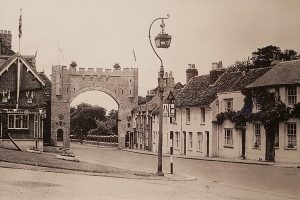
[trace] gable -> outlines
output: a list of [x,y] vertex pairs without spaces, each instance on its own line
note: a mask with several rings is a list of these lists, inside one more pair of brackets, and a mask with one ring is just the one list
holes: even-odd
[[[0,65],[0,76],[1,76],[7,71],[8,71],[11,66],[17,65],[17,61],[19,57],[21,65],[21,80],[23,79],[22,75],[25,75],[24,71],[30,72],[34,77],[36,79],[37,79],[42,86],[45,86],[45,82],[44,81],[38,74],[30,65],[24,58],[14,55],[7,60],[6,61],[1,67]],[[25,66],[25,71],[24,69]]]

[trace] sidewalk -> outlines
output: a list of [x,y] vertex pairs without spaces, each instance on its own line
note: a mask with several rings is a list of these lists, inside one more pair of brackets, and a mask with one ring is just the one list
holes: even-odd
[[177,181],[186,181],[195,180],[195,178],[177,174],[166,174],[162,177],[156,176],[155,174],[138,171],[128,170],[117,168],[109,166],[84,162],[77,162],[58,159],[56,157],[57,154],[53,153],[49,153],[41,152],[37,153],[21,151],[12,150],[8,149],[0,148],[0,167],[9,168],[27,169],[41,171],[46,171],[62,173],[77,173],[90,175],[97,176],[102,176],[119,178],[138,179],[154,180]]
[[[268,162],[264,161],[258,161],[250,160],[244,159],[246,160],[240,159],[232,159],[220,158],[202,157],[193,156],[179,155],[172,155],[176,158],[183,159],[202,160],[207,161],[226,162],[232,163],[247,164],[259,165],[274,166],[278,167],[295,168],[300,168],[300,164],[281,163]],[[131,152],[141,154],[153,155],[157,155],[157,153],[156,152],[152,152],[140,150],[132,149],[123,149],[123,151]],[[168,154],[163,154],[163,157],[170,157],[170,155]]]

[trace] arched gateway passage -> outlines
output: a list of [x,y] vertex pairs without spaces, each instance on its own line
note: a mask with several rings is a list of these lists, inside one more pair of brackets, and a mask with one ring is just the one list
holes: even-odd
[[93,90],[105,92],[113,98],[117,102],[119,110],[118,115],[118,142],[119,148],[125,148],[125,135],[127,131],[130,131],[128,125],[128,116],[131,116],[131,110],[138,105],[138,72],[137,68],[124,68],[122,71],[120,67],[114,67],[114,70],[98,68],[96,70],[92,68],[84,69],[86,68],[80,68],[76,71],[76,64],[73,62],[69,68],[62,66],[52,66],[52,83],[51,106],[51,141],[53,145],[57,145],[57,132],[59,129],[63,130],[63,145],[66,149],[70,147],[70,104],[75,97],[84,92]]

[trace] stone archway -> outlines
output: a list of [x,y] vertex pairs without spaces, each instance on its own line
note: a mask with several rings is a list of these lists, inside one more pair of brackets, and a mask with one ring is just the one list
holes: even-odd
[[138,68],[122,68],[108,69],[96,68],[98,69],[90,68],[87,69],[83,68],[76,69],[76,64],[73,64],[68,68],[64,66],[52,66],[52,83],[51,106],[51,143],[56,146],[57,142],[57,130],[62,128],[64,132],[63,137],[63,144],[64,148],[70,148],[70,104],[75,97],[84,92],[89,91],[100,91],[109,95],[117,102],[119,110],[118,115],[118,142],[119,148],[125,148],[125,136],[127,131],[131,131],[127,121],[128,116],[131,116],[131,110],[138,105]]

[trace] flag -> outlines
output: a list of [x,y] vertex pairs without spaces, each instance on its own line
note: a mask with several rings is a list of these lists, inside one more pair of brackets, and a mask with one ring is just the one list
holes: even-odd
[[133,47],[133,52],[135,63],[136,61],[136,57],[135,52]]
[[19,38],[21,38],[22,34],[22,12],[21,14],[22,10],[23,9],[20,9],[20,13],[19,24]]

